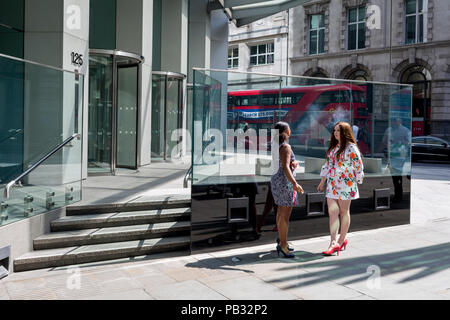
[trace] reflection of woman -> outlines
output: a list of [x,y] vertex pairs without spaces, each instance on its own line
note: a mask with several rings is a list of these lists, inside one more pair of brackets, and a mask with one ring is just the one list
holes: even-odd
[[[321,171],[321,175],[322,179],[318,187],[318,191],[322,191],[326,181],[326,195],[330,220],[329,221],[331,240],[328,250],[323,252],[324,255],[332,255],[335,251],[339,255],[340,251],[346,248],[348,242],[346,239],[350,224],[350,205],[352,200],[360,198],[357,183],[362,184],[364,175],[362,159],[351,128],[349,124],[344,122],[339,122],[334,127],[329,147],[327,153],[327,159]],[[337,235],[339,227],[339,215],[341,219],[341,230],[339,240],[337,240]]]
[[292,164],[296,163],[294,154],[290,146],[287,142],[291,133],[288,123],[280,122],[275,125],[275,129],[279,130],[279,167],[277,173],[274,174],[271,179],[271,189],[275,204],[278,206],[276,220],[280,240],[277,248],[278,256],[281,250],[281,252],[285,258],[293,258],[294,254],[289,252],[287,237],[290,216],[293,208],[297,201],[297,192],[303,193],[303,188],[295,181],[295,170],[292,169]]

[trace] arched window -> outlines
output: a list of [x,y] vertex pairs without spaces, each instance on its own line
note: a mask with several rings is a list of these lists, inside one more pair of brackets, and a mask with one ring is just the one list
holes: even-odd
[[369,78],[366,72],[367,71],[361,70],[357,70],[353,72],[347,77],[350,80],[367,81],[369,80]]
[[413,105],[412,109],[413,131],[413,136],[429,135],[431,125],[430,121],[431,115],[431,74],[425,67],[418,65],[414,65],[404,71],[401,77],[401,82],[407,84],[413,84]]
[[[312,85],[329,84],[330,82],[330,81],[322,79],[318,79],[316,80],[312,79],[308,79],[307,82],[308,85]],[[324,73],[321,71],[317,71],[310,75],[310,77],[319,78],[328,78],[328,76]]]

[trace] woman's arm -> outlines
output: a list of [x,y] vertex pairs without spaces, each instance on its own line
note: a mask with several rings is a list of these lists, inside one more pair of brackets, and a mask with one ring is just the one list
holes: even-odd
[[364,168],[362,158],[359,150],[354,144],[350,144],[349,151],[349,155],[352,167],[353,167],[356,179],[356,180],[359,184],[363,184],[364,172],[363,173]]
[[280,148],[280,155],[282,167],[285,174],[288,179],[292,184],[297,192],[303,193],[303,190],[300,185],[299,186],[293,175],[290,166],[291,168],[291,161],[290,163],[291,155],[291,148],[289,145],[285,145]]

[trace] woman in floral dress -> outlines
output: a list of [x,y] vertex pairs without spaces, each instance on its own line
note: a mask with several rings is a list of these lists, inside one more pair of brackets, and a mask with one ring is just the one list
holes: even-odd
[[[350,224],[350,207],[351,201],[359,198],[359,193],[357,184],[362,184],[364,175],[363,170],[363,162],[350,125],[345,122],[339,122],[334,127],[327,153],[326,163],[323,165],[320,176],[322,177],[321,181],[318,187],[318,191],[323,191],[326,182],[326,194],[329,216],[331,240],[328,250],[323,252],[324,255],[332,255],[335,251],[339,255],[340,251],[345,249],[348,243],[346,239]],[[339,226],[339,219],[341,227],[339,240],[337,237]]]

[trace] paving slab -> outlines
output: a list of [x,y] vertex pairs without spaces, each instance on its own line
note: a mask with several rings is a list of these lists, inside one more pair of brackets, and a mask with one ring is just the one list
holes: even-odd
[[240,277],[237,281],[233,279],[210,283],[208,286],[229,299],[234,300],[260,300],[258,299],[267,300],[294,300],[298,298],[294,295],[282,290],[260,279],[250,276]]
[[127,291],[123,292],[109,293],[90,297],[89,300],[103,300],[107,301],[126,300],[154,300],[154,298],[149,295],[144,289],[136,289],[134,290]]
[[10,300],[10,298],[6,288],[4,284],[0,284],[0,300]]
[[140,284],[141,287],[148,289],[154,289],[156,290],[169,284],[174,284],[178,282],[174,279],[162,273],[156,273],[154,274],[146,275],[132,278],[136,281],[136,282]]
[[187,281],[174,283],[159,287],[145,287],[145,290],[153,297],[158,300],[226,300],[227,298],[222,295],[209,287],[195,280],[189,280]]

